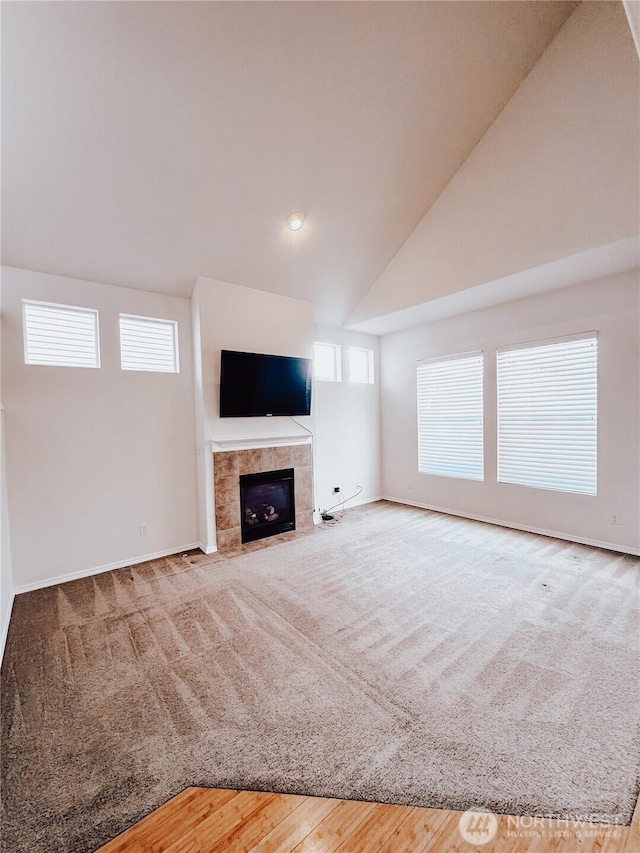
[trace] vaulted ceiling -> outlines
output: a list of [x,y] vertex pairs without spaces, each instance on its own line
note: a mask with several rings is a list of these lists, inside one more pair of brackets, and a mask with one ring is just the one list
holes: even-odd
[[347,327],[379,334],[572,284],[637,269],[640,264],[640,66],[626,15],[621,3],[584,2],[569,18],[526,79],[347,320]]
[[[423,300],[401,277],[405,298],[380,301],[379,288],[395,290],[394,278],[380,277],[493,124],[577,5],[569,2],[143,2],[9,2],[2,9],[2,244],[4,264],[188,297],[198,274],[315,302],[320,322],[342,324],[378,280],[373,294],[353,316],[361,320]],[[286,230],[284,217],[294,208],[306,213],[306,225],[297,235]]]

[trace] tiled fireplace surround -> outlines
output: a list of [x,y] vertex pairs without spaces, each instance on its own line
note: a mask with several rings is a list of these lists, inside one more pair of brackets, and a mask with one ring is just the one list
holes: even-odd
[[313,498],[312,449],[310,444],[265,447],[264,448],[213,452],[216,538],[218,550],[222,552],[233,550],[262,547],[295,536],[295,532],[283,533],[242,546],[240,522],[240,496],[239,475],[264,472],[290,468],[294,468],[296,531],[307,531],[313,528]]

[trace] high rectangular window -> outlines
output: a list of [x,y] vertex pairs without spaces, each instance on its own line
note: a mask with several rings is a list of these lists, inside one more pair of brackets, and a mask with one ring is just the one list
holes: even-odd
[[374,380],[374,364],[373,351],[369,349],[349,347],[348,353],[349,357],[349,381],[353,383],[368,384],[373,384]]
[[476,480],[484,480],[483,437],[483,353],[467,353],[455,356],[421,362],[417,369],[418,443],[419,472],[436,475]]
[[597,491],[597,335],[590,333],[579,337],[497,350],[498,406],[498,478],[499,482],[594,495]]
[[315,379],[324,381],[341,382],[341,347],[336,344],[317,342],[314,345],[314,373]]
[[121,365],[122,370],[179,373],[177,321],[124,314],[120,314],[120,331]]
[[25,364],[53,366],[93,368],[100,368],[98,311],[94,309],[28,300],[23,300],[23,323]]

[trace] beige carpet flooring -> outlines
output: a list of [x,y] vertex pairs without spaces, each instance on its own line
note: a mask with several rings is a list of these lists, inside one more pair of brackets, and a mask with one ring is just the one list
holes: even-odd
[[638,651],[640,559],[390,504],[381,503],[351,511],[339,525],[231,558],[180,555],[21,595],[16,599],[2,671],[2,765],[3,851],[89,853],[186,786],[244,788],[460,809],[483,805],[499,812],[582,816],[610,822],[629,823],[638,791],[638,729],[640,682]]

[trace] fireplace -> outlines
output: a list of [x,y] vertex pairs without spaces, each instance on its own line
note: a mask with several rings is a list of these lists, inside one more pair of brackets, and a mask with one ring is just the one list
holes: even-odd
[[[228,554],[238,553],[268,544],[277,544],[283,536],[288,538],[305,534],[312,531],[314,522],[313,512],[314,504],[313,491],[312,446],[309,441],[304,443],[272,445],[258,448],[243,448],[231,450],[214,450],[213,454],[216,546],[220,552]],[[246,475],[265,474],[267,483],[273,479],[273,471],[277,478],[283,469],[288,473],[293,470],[291,515],[281,536],[274,536],[276,523],[282,520],[280,511],[278,520],[265,520],[263,527],[257,524],[245,525],[253,531],[249,539],[243,538],[243,528],[241,524],[240,481]],[[262,539],[252,539],[258,529],[270,538]],[[274,507],[273,499],[260,502]],[[254,511],[250,501],[247,506]],[[265,485],[265,481],[256,484]]]
[[295,530],[294,468],[239,475],[240,497],[241,540],[243,544],[285,532]]

